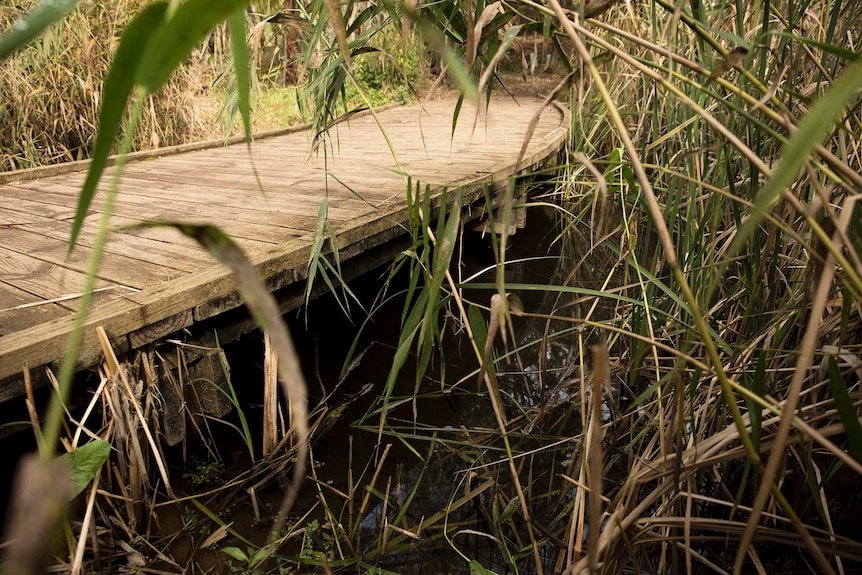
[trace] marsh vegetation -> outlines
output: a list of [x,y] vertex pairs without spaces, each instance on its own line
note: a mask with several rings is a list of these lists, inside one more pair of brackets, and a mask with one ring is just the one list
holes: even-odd
[[[157,391],[146,355],[125,366],[107,362],[87,413],[55,413],[65,425],[55,436],[36,432],[46,463],[59,436],[65,451],[97,437],[112,445],[81,487],[79,512],[70,514],[52,562],[73,572],[222,572],[719,573],[850,573],[862,571],[862,428],[858,414],[862,399],[862,228],[860,6],[856,1],[623,2],[606,6],[530,2],[288,2],[244,11],[245,2],[220,0],[234,33],[246,31],[253,57],[244,74],[228,57],[248,55],[230,39],[218,13],[171,69],[141,68],[124,95],[134,102],[122,150],[202,137],[200,116],[191,105],[204,87],[222,84],[228,110],[246,115],[254,76],[263,87],[258,101],[277,100],[266,82],[297,84],[297,114],[320,129],[354,108],[413,96],[416,84],[432,93],[445,83],[467,99],[516,86],[540,47],[550,55],[555,96],[571,109],[570,141],[557,167],[511,184],[527,188],[533,212],[552,215],[536,241],[466,233],[453,213],[432,222],[418,192],[409,229],[412,243],[369,290],[338,290],[337,305],[351,310],[334,343],[323,325],[339,321],[312,304],[305,317],[293,320],[309,394],[307,437],[293,412],[281,411],[279,448],[261,456],[254,392],[229,392],[236,411],[220,420],[192,418],[197,431],[177,449],[159,445]],[[103,77],[120,31],[147,3],[129,1],[110,14],[100,3],[83,2],[54,27],[0,62],[2,167],[8,169],[94,155]],[[225,360],[233,390],[257,389],[263,371],[230,355],[265,356],[262,342],[246,342],[240,351],[208,350]],[[294,472],[305,478],[288,515],[277,513]],[[4,6],[0,15],[5,28],[21,11]],[[512,206],[508,201],[499,216],[507,230]]]

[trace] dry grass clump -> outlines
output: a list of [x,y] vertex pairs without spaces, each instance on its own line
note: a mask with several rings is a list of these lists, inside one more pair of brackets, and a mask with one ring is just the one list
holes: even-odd
[[[282,428],[274,454],[255,460],[250,432],[244,420],[236,428],[248,446],[251,462],[239,472],[214,438],[213,429],[226,423],[211,413],[213,397],[225,392],[229,408],[238,406],[229,377],[224,390],[191,369],[183,345],[163,355],[158,350],[139,353],[133,362],[119,362],[103,333],[106,360],[99,370],[99,382],[87,406],[65,414],[63,448],[71,453],[95,441],[105,441],[111,446],[106,461],[95,468],[78,462],[75,473],[91,476],[68,523],[62,547],[54,549],[43,540],[28,542],[12,539],[3,545],[12,551],[3,557],[9,569],[26,569],[20,549],[32,549],[41,554],[42,563],[55,571],[73,573],[154,572],[219,572],[227,557],[218,550],[229,544],[254,545],[264,538],[280,500],[270,492],[267,500],[255,494],[288,475],[285,470],[295,464],[297,448],[288,445],[292,436]],[[246,521],[253,516],[253,533],[231,529],[231,522],[220,519],[236,512]],[[284,529],[277,545],[298,537],[295,524]],[[216,355],[227,371],[221,348],[195,349]],[[207,455],[186,457],[189,449],[200,449],[201,444]],[[175,437],[178,421],[185,435]],[[12,526],[28,525],[28,521],[19,519]],[[316,433],[322,418],[318,418],[311,432]],[[188,469],[187,473],[178,472],[177,465]],[[31,477],[44,477],[37,469]]]
[[[669,18],[649,18],[633,5],[600,22],[571,26],[588,44],[600,71],[574,83],[571,101],[583,103],[573,125],[574,160],[557,192],[579,218],[567,222],[573,271],[565,284],[577,289],[600,289],[605,295],[560,302],[561,314],[590,329],[578,333],[582,350],[591,342],[606,342],[621,383],[612,392],[622,411],[604,426],[604,449],[598,456],[585,448],[579,480],[587,485],[592,457],[599,457],[605,479],[603,529],[589,556],[569,563],[576,573],[596,559],[600,571],[767,572],[784,569],[837,572],[857,567],[862,555],[856,521],[862,501],[845,493],[862,479],[859,418],[862,341],[862,263],[862,217],[858,108],[851,106],[833,130],[826,122],[823,144],[798,147],[801,165],[790,164],[793,136],[839,76],[854,73],[850,57],[862,28],[833,4],[772,4],[767,14],[754,2],[700,6],[699,22],[686,10],[671,20],[672,7],[659,1],[654,7]],[[737,67],[722,62],[733,47],[731,34],[749,50]],[[583,525],[584,509],[574,506],[571,525]],[[768,191],[767,182],[784,178],[790,184]]]
[[[102,84],[124,26],[148,2],[144,0],[122,0],[118,2],[83,2],[29,46],[20,50],[0,64],[0,169],[4,171],[87,158],[91,152],[97,130]],[[163,89],[149,98],[133,143],[133,149],[147,149],[209,138],[214,134],[213,111],[201,109],[202,95],[208,89],[215,75],[226,66],[219,54],[198,51],[190,61],[186,62]],[[38,2],[30,0],[23,3],[3,3],[0,7],[0,30],[7,30],[19,16],[31,10]]]

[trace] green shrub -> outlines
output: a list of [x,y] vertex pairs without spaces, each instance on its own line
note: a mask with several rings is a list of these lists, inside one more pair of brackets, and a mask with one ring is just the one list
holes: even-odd
[[358,55],[353,62],[353,73],[356,80],[364,87],[370,90],[397,91],[416,81],[420,77],[422,70],[420,56],[424,51],[421,41],[409,37],[406,46],[397,30],[389,28],[373,37],[373,51]]

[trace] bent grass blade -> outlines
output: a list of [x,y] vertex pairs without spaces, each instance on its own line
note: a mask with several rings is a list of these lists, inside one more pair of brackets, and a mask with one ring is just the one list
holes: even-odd
[[236,243],[214,226],[185,224],[176,222],[146,222],[133,228],[162,227],[171,227],[194,239],[211,253],[213,257],[233,272],[244,301],[254,319],[260,328],[267,331],[278,357],[280,377],[284,397],[297,433],[297,460],[294,467],[293,479],[286,493],[269,537],[279,532],[284,525],[287,515],[294,503],[303,480],[308,456],[307,388],[293,341],[281,315],[275,300],[260,281],[254,267]]
[[70,11],[77,5],[78,0],[43,0],[33,11],[17,20],[12,26],[0,39],[0,62],[10,55],[10,54],[39,36],[43,31]]

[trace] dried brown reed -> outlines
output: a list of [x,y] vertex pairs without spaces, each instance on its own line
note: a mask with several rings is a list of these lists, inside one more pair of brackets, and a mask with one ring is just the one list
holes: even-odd
[[[144,0],[121,0],[115,3],[83,2],[70,14],[52,27],[32,44],[0,63],[0,167],[0,171],[25,168],[87,158],[91,152],[97,130],[103,81],[125,23],[148,1]],[[214,118],[216,112],[203,96],[226,65],[222,54],[209,52],[206,45],[183,65],[164,89],[149,97],[132,149],[147,149],[213,138],[220,130]],[[0,4],[0,29],[7,30],[18,16],[31,10],[39,2],[28,0],[24,2]]]
[[[208,549],[227,540],[253,545],[245,537],[219,518],[228,508],[247,502],[254,507],[257,521],[268,525],[274,512],[267,502],[266,515],[256,493],[286,478],[285,470],[295,462],[297,448],[285,446],[291,435],[287,434],[274,447],[272,454],[257,461],[247,470],[216,484],[208,483],[193,492],[175,490],[165,451],[163,423],[166,417],[161,388],[174,385],[193,394],[193,381],[188,381],[184,345],[175,348],[177,358],[166,361],[154,352],[140,353],[135,363],[119,362],[102,330],[101,336],[106,359],[99,372],[101,381],[79,417],[66,411],[64,447],[70,451],[96,438],[107,440],[112,447],[108,459],[81,496],[82,513],[74,515],[66,534],[65,545],[51,557],[51,537],[40,536],[38,546],[18,546],[19,533],[11,531],[13,549],[20,549],[8,557],[20,567],[38,563],[23,560],[31,547],[43,565],[54,564],[53,569],[72,572],[114,572],[118,569],[155,569],[161,572],[179,572],[211,554]],[[196,435],[211,443],[202,413],[192,413],[184,401],[180,406],[182,418],[187,418]],[[271,551],[302,534],[300,524],[280,533]],[[317,431],[326,418],[314,412],[312,430],[314,442],[321,438]],[[28,476],[30,481],[51,475],[39,470]],[[39,507],[41,499],[21,497],[21,501]],[[26,527],[30,523],[19,520],[12,524]]]
[[[856,118],[824,132],[806,150],[791,138],[816,111],[815,102],[798,97],[808,86],[830,86],[839,74],[822,67],[810,46],[784,34],[787,17],[822,23],[836,7],[815,2],[796,15],[794,4],[771,4],[773,21],[763,15],[759,4],[740,3],[703,9],[706,25],[683,12],[679,30],[626,9],[604,22],[579,23],[573,15],[556,10],[573,41],[583,37],[596,53],[612,56],[598,67],[582,49],[581,59],[591,70],[577,81],[570,97],[583,105],[573,126],[576,151],[604,169],[600,179],[585,166],[572,167],[558,190],[570,212],[581,215],[589,225],[566,220],[573,271],[564,283],[577,294],[562,299],[546,320],[579,324],[579,342],[607,341],[622,379],[618,388],[625,411],[606,424],[605,493],[609,500],[599,541],[600,573],[633,570],[740,572],[798,568],[808,560],[812,572],[844,572],[862,553],[840,485],[862,479],[862,468],[852,446],[860,402],[856,355],[860,349],[859,266],[858,186],[859,148],[843,144],[848,132],[857,133]],[[714,80],[720,87],[708,92],[710,71],[730,51],[716,41],[733,22],[757,51],[735,72]],[[833,18],[831,25],[806,29],[830,51],[860,33],[858,22]],[[590,556],[568,562],[568,573],[597,569]],[[610,210],[617,227],[601,238],[593,233]],[[832,64],[850,74],[852,66],[836,57]],[[763,186],[769,180],[785,182],[782,187]]]

